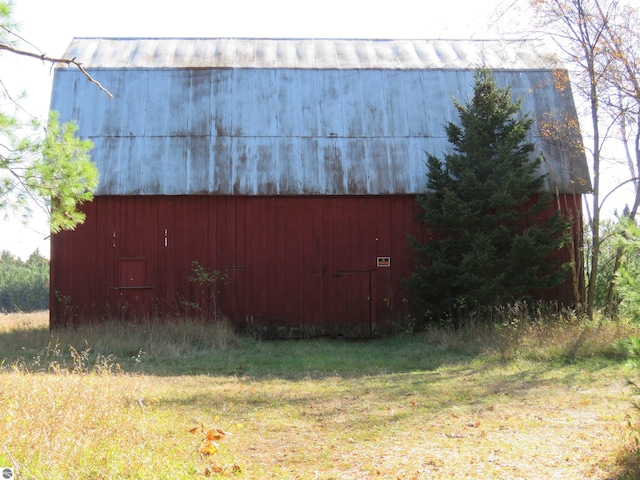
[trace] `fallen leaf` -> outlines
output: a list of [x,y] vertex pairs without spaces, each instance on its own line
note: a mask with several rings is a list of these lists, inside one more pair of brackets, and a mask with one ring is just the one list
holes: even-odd
[[216,447],[213,443],[209,443],[205,445],[199,450],[201,454],[208,456],[215,454],[218,451]]
[[212,465],[207,466],[204,472],[205,476],[209,477],[210,476],[215,473],[215,474],[219,474],[223,472],[223,468],[221,467],[217,464],[215,463],[210,464]]
[[213,429],[208,431],[206,436],[206,440],[210,441],[222,439],[225,434],[225,432],[219,429]]

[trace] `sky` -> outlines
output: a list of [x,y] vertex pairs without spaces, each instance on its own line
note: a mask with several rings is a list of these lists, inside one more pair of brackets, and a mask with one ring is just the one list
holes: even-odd
[[[52,57],[61,57],[73,37],[244,37],[267,38],[356,38],[379,39],[406,38],[459,38],[466,39],[497,38],[495,19],[512,0],[324,0],[320,2],[307,2],[299,0],[111,0],[107,2],[92,0],[14,0],[14,18],[19,24],[19,34],[38,51]],[[27,90],[28,98],[20,103],[31,115],[45,119],[48,113],[53,72],[51,65],[32,58],[18,57],[3,53],[0,57],[0,78],[9,91]],[[48,230],[45,216],[36,213],[26,226],[6,217],[4,211],[0,215],[0,251],[6,249],[24,259],[37,248],[45,256],[49,255]],[[520,21],[526,20],[512,8],[506,11]]]

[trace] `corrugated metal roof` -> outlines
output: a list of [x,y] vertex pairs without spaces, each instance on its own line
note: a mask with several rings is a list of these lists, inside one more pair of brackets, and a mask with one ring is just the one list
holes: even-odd
[[576,130],[562,137],[563,145],[543,139],[541,129],[550,124],[568,125],[577,118],[570,90],[556,87],[550,59],[537,53],[529,43],[451,41],[279,40],[214,39],[75,39],[64,56],[75,57],[115,96],[111,100],[76,69],[56,68],[51,106],[65,120],[77,120],[80,135],[95,141],[92,157],[101,172],[99,195],[178,194],[298,195],[303,194],[414,194],[425,188],[425,150],[440,157],[450,148],[444,130],[445,122],[459,119],[452,97],[464,102],[472,93],[474,61],[483,58],[495,68],[498,84],[512,86],[514,95],[523,98],[523,109],[535,119],[531,136],[554,168],[547,187],[554,191],[553,178],[562,193],[585,192],[590,188],[586,158],[579,148],[570,148],[571,142],[581,142]]
[[[75,38],[64,54],[65,58],[77,58],[88,68],[277,68],[300,69],[464,69],[483,66],[494,69],[548,69],[557,66],[557,58],[539,42],[527,41],[417,40],[296,39],[204,38]],[[61,64],[60,68],[70,68]]]

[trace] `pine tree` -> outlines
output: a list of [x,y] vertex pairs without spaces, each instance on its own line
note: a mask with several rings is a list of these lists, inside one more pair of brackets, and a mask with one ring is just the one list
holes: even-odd
[[534,156],[534,144],[526,140],[533,121],[528,115],[521,115],[521,100],[512,101],[510,88],[498,88],[491,72],[482,68],[475,73],[473,95],[466,105],[454,102],[459,114],[459,125],[450,122],[444,127],[452,149],[442,160],[427,152],[427,178],[426,193],[416,197],[421,210],[419,220],[425,224],[429,238],[423,243],[411,238],[417,254],[417,267],[406,283],[413,289],[418,313],[427,321],[439,320],[444,316],[464,313],[477,308],[525,298],[533,292],[558,285],[566,276],[555,252],[562,247],[568,223],[556,213],[546,220],[542,214],[550,208],[552,197],[541,193],[545,177],[538,172],[543,158]]

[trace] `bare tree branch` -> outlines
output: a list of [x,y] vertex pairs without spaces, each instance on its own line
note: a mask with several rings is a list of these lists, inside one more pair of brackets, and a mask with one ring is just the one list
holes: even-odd
[[59,58],[50,57],[43,53],[41,54],[27,51],[16,48],[4,42],[0,42],[0,50],[5,50],[15,54],[39,59],[44,62],[49,62],[53,64],[60,64],[73,65],[79,69],[91,83],[95,84],[98,88],[107,94],[112,99],[113,95],[88,73],[82,65],[82,64],[75,59]]

